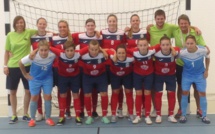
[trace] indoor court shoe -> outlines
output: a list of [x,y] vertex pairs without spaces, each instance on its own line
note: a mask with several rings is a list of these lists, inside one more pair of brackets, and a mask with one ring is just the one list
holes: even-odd
[[105,124],[109,124],[110,122],[110,120],[105,116],[103,117],[102,117],[101,121]]
[[54,121],[50,118],[49,118],[47,119],[46,120],[46,124],[48,124],[50,126],[54,126],[55,125]]
[[23,116],[22,120],[25,121],[29,122],[31,119],[28,114],[27,114]]
[[35,120],[31,119],[28,124],[29,127],[33,127],[37,125],[36,124]]
[[118,109],[117,112],[117,116],[120,118],[124,118],[123,113],[124,112],[120,109]]
[[75,121],[76,123],[76,125],[82,125],[82,121],[80,117],[76,117]]
[[196,115],[197,118],[202,118],[202,110],[197,110]]
[[177,123],[177,120],[173,117],[175,116],[172,115],[168,116],[168,121],[173,123]]
[[134,120],[132,122],[133,124],[137,124],[141,122],[141,120],[140,116],[136,116]]
[[132,121],[131,122],[134,120],[134,116],[133,115],[129,115],[128,117],[128,121]]
[[148,115],[145,119],[145,121],[147,125],[151,125],[152,123],[151,119]]
[[72,118],[71,113],[72,112],[67,112],[65,113],[66,115],[66,119],[71,119]]
[[94,119],[90,116],[88,116],[85,122],[86,125],[89,125],[93,123]]
[[160,124],[162,121],[162,117],[159,115],[158,114],[155,120],[155,124],[156,123]]
[[37,113],[36,120],[38,122],[43,120],[43,115],[39,113]]
[[176,115],[175,116],[176,119],[179,119],[181,117],[182,113],[180,109],[179,109]]
[[150,115],[150,117],[154,118],[157,117],[156,110],[154,108]]
[[98,119],[99,117],[98,113],[96,112],[92,112],[92,116],[94,119]]
[[18,120],[17,116],[12,116],[9,122],[9,124],[14,124],[18,122]]
[[187,120],[186,116],[181,116],[179,120],[180,123],[186,123],[187,121]]
[[202,117],[202,122],[206,124],[210,124],[210,120],[205,116],[206,117]]
[[58,126],[60,126],[64,125],[65,121],[65,118],[61,117],[60,117],[57,123]]
[[111,118],[111,122],[114,123],[118,122],[117,121],[117,116],[115,115],[114,114]]

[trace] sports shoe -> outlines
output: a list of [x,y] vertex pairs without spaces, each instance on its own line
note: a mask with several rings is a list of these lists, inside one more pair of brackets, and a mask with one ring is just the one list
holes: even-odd
[[181,116],[179,120],[180,123],[186,123],[187,121],[187,120],[186,116]]
[[84,112],[81,112],[80,114],[80,118],[84,119],[85,115]]
[[76,123],[76,125],[82,125],[82,121],[80,117],[76,117],[75,121]]
[[200,110],[197,110],[196,115],[197,118],[202,118],[202,110],[198,109]]
[[101,120],[104,124],[109,124],[110,122],[110,120],[106,117],[108,116],[103,116]]
[[128,121],[132,121],[131,122],[134,120],[134,116],[133,115],[129,115],[128,117]]
[[147,116],[145,119],[145,121],[147,125],[151,125],[152,123],[150,116]]
[[117,116],[115,115],[114,114],[111,118],[111,122],[113,123],[117,122]]
[[31,119],[28,114],[27,114],[23,116],[22,120],[25,121],[29,122]]
[[13,124],[17,123],[18,119],[17,116],[12,116],[9,122],[9,124]]
[[177,123],[177,120],[173,117],[175,116],[172,115],[168,116],[168,121],[173,123]]
[[142,113],[143,118],[145,115],[145,109],[141,109],[143,110],[141,111]]
[[157,117],[156,110],[154,108],[150,115],[151,118],[153,118]]
[[46,124],[48,124],[50,126],[54,126],[55,125],[54,121],[50,118],[49,118],[47,119],[46,120]]
[[28,124],[29,127],[33,127],[37,125],[36,124],[35,120],[31,119]]
[[86,125],[89,125],[93,123],[94,121],[94,119],[90,116],[88,116],[85,122]]
[[137,124],[141,122],[141,120],[140,116],[136,116],[134,120],[132,122],[133,124]]
[[179,109],[176,115],[175,116],[176,119],[179,119],[181,117],[182,113],[183,112]]
[[98,113],[96,112],[92,112],[92,116],[94,119],[98,119],[99,117]]
[[66,112],[65,115],[66,115],[66,119],[71,119],[72,118],[71,113],[72,112]]
[[205,116],[206,117],[202,117],[202,122],[206,124],[210,124],[211,123],[209,119]]
[[57,123],[58,126],[60,126],[64,125],[65,121],[65,118],[61,117],[60,117]]
[[38,113],[37,112],[36,121],[38,122],[43,120],[44,119],[42,114]]
[[118,119],[119,118],[124,118],[122,109],[118,109],[117,112]]
[[155,124],[156,123],[160,124],[162,121],[162,117],[159,115],[158,114],[155,120]]

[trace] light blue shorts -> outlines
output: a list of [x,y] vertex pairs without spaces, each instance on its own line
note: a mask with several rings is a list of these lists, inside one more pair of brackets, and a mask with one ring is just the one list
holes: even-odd
[[31,95],[32,95],[34,96],[39,94],[41,89],[42,89],[44,94],[49,95],[51,94],[53,86],[53,78],[51,77],[44,80],[34,80],[34,79],[29,81],[29,87]]
[[189,91],[192,84],[195,83],[196,87],[199,92],[206,92],[206,79],[204,78],[204,74],[197,75],[193,75],[188,77],[187,75],[183,75],[182,73],[182,90],[185,91]]

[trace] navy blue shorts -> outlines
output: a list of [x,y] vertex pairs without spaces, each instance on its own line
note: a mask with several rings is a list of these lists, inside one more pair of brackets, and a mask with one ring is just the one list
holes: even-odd
[[93,76],[87,75],[83,73],[82,80],[82,85],[84,93],[84,94],[91,93],[93,92],[91,91],[95,88],[98,92],[107,92],[108,85],[107,76],[106,72],[98,76]]
[[131,73],[125,76],[118,76],[114,74],[111,72],[110,73],[110,78],[111,86],[113,90],[116,89],[120,89],[120,88],[123,84],[124,88],[128,89],[132,89],[133,87],[133,73]]
[[155,91],[160,92],[158,91],[163,91],[163,86],[165,82],[166,86],[166,90],[171,91],[175,91],[176,89],[176,76],[174,75],[162,76],[164,75],[156,75],[155,73]]
[[57,67],[53,67],[53,86],[58,86],[58,68]]
[[144,89],[147,90],[152,90],[153,82],[154,78],[154,74],[153,73],[148,75],[141,75],[134,73],[133,74],[133,83],[135,90],[142,90],[144,84]]
[[[23,75],[20,69],[21,68],[16,67],[18,68],[8,68],[9,70],[9,74],[6,78],[6,89],[12,90],[16,90],[18,89],[18,85],[21,78],[24,88],[25,89],[29,90],[29,85],[28,81]],[[28,67],[25,67],[27,73],[28,72],[30,71],[30,66],[26,66]]]
[[176,65],[176,76],[177,84],[180,85],[182,84],[182,78],[183,66]]
[[79,93],[79,91],[81,84],[81,78],[79,73],[78,75],[74,76],[66,77],[59,75],[58,76],[58,85],[59,91],[61,94],[66,93],[68,89],[71,89],[73,93]]

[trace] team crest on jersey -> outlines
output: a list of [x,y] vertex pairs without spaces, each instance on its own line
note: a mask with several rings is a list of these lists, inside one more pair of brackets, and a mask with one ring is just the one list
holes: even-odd
[[162,67],[161,72],[165,74],[169,72],[171,70],[168,68],[163,68]]
[[73,72],[74,72],[75,69],[73,68],[67,68],[66,71],[70,73]]
[[120,71],[116,73],[118,76],[121,76],[125,74],[125,71]]
[[141,69],[146,70],[150,67],[146,65],[141,65]]
[[92,75],[97,75],[99,72],[99,70],[94,70],[89,73]]
[[117,40],[120,40],[120,35],[117,35]]
[[142,34],[141,33],[140,38],[144,38],[144,34]]

